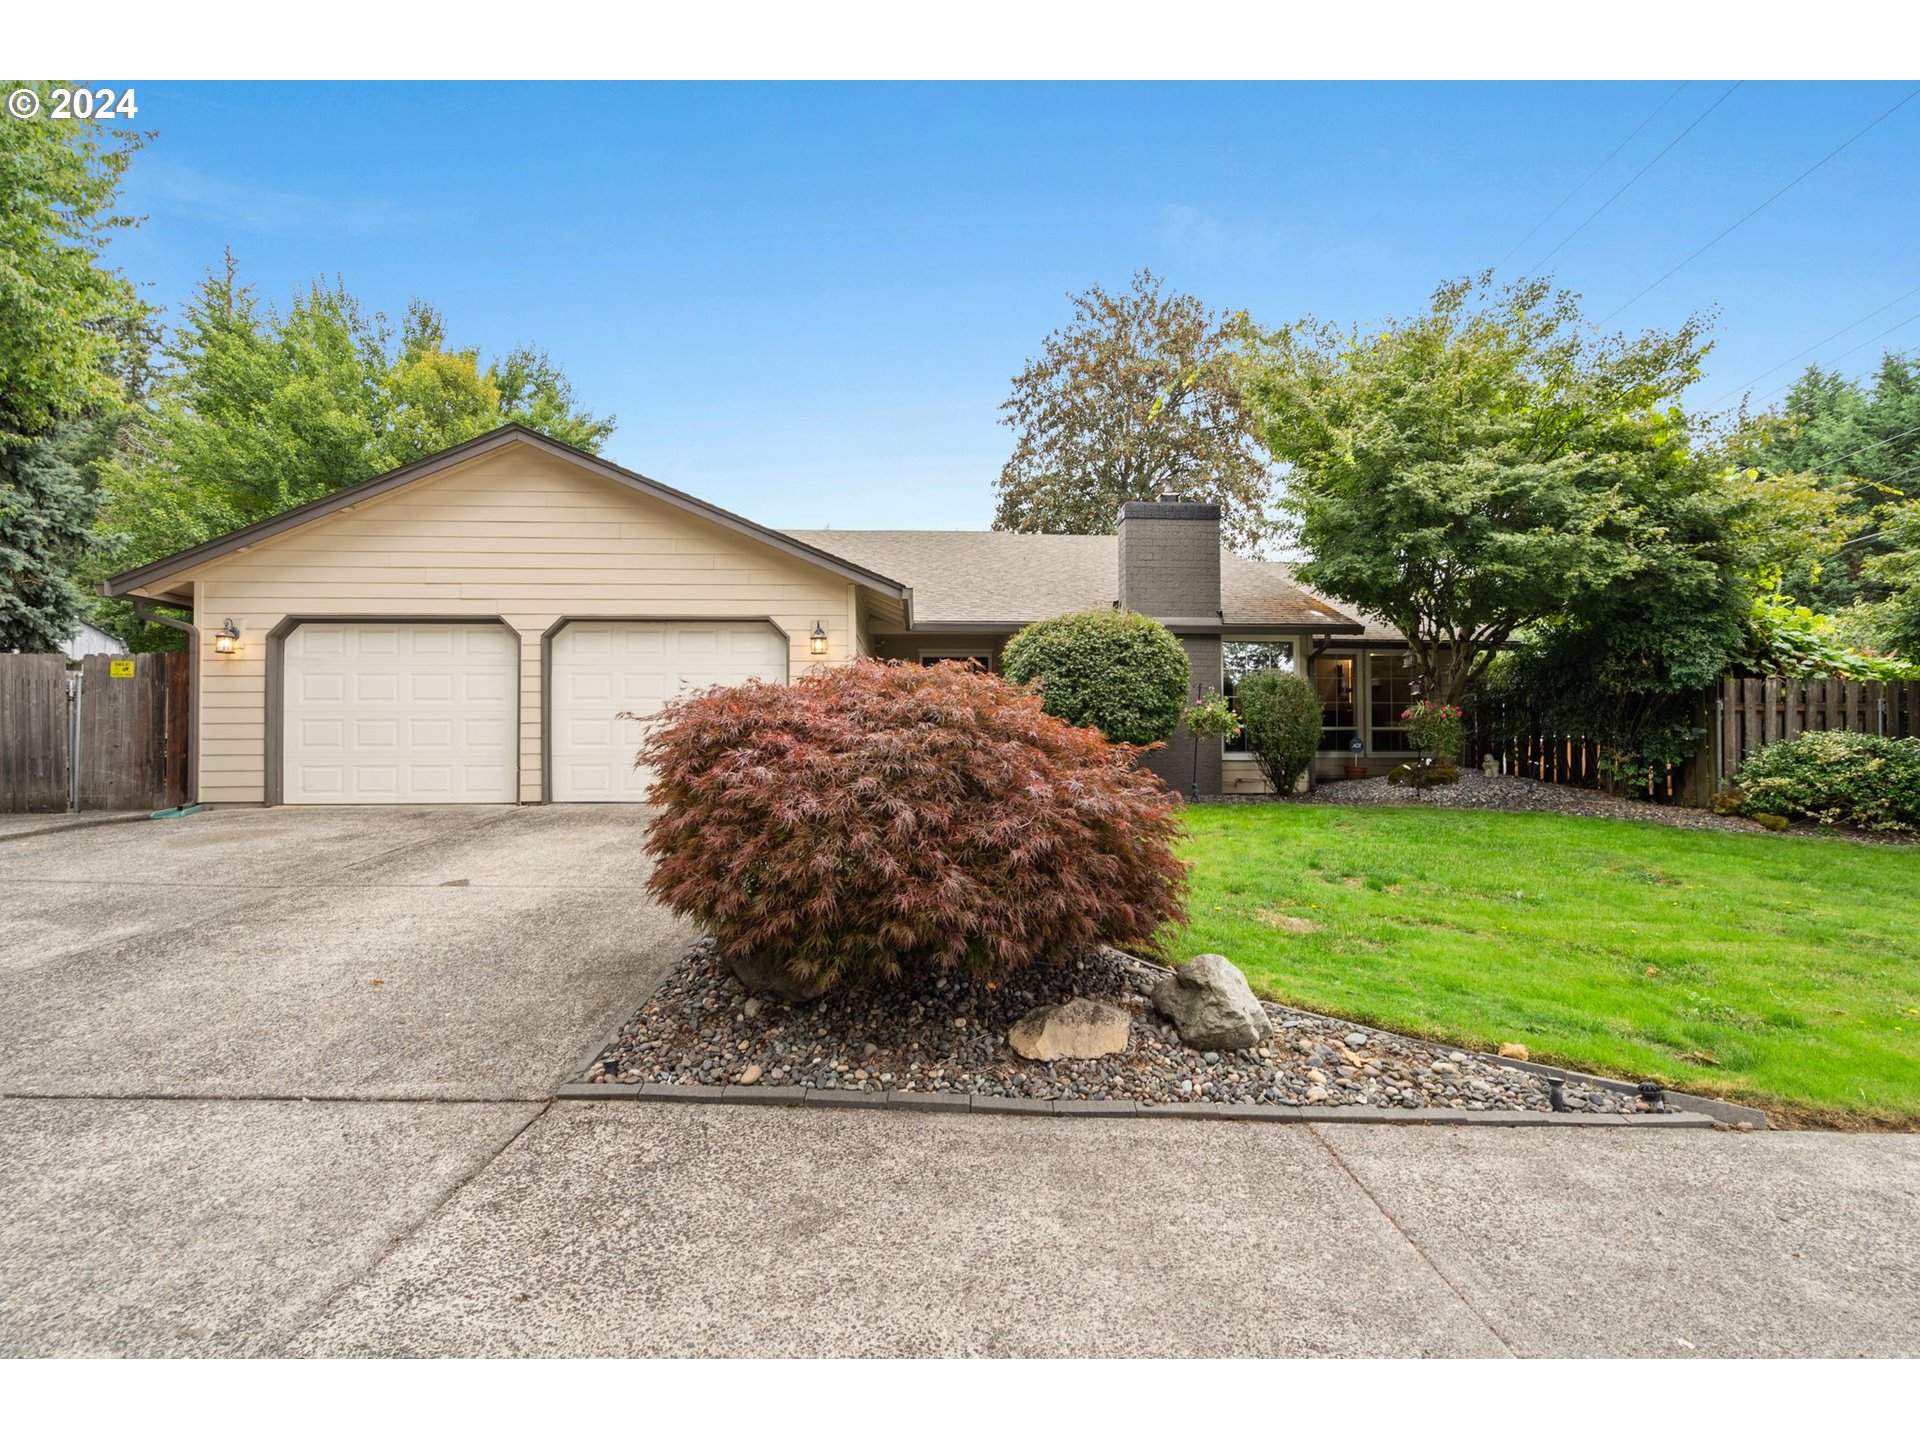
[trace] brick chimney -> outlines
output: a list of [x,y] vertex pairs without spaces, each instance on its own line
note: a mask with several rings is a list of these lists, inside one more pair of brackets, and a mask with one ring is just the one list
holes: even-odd
[[[1220,688],[1222,681],[1220,508],[1216,505],[1190,502],[1177,495],[1163,495],[1153,502],[1128,502],[1121,507],[1118,525],[1118,595],[1121,606],[1163,621],[1178,634],[1192,670],[1191,698]],[[1149,755],[1144,762],[1172,788],[1184,794],[1193,786],[1204,796],[1221,790],[1221,755],[1218,741],[1209,741],[1196,748],[1194,739],[1182,725],[1163,748]]]
[[1218,623],[1221,606],[1220,509],[1217,505],[1189,502],[1177,495],[1163,495],[1155,501],[1123,503],[1118,523],[1119,585],[1120,606],[1166,621]]

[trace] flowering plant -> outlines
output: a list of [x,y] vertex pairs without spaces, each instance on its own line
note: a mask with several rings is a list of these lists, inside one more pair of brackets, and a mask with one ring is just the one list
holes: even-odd
[[1419,700],[1402,712],[1400,718],[1407,723],[1409,737],[1413,745],[1426,759],[1443,761],[1450,764],[1457,760],[1464,734],[1464,722],[1462,709],[1455,705]]

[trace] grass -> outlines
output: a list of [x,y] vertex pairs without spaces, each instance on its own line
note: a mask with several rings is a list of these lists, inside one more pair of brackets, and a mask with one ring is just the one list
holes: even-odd
[[1179,957],[1212,950],[1235,960],[1258,991],[1281,1002],[1481,1049],[1520,1041],[1536,1059],[1756,1103],[1787,1123],[1920,1129],[1920,848],[1872,847],[1835,838],[1731,834],[1553,815],[1285,806],[1192,806],[1182,851],[1193,864],[1189,922],[1163,938]]

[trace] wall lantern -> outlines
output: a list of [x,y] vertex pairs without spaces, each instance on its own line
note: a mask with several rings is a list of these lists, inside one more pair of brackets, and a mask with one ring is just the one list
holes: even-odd
[[823,656],[827,653],[828,643],[828,635],[820,622],[817,621],[809,637],[810,653],[814,656]]
[[214,633],[214,650],[216,654],[229,656],[238,654],[240,650],[240,631],[233,621],[229,618],[221,629]]

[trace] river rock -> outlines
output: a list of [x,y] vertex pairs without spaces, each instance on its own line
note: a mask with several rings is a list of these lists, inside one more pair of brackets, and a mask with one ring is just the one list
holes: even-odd
[[1030,1060],[1051,1061],[1068,1058],[1089,1059],[1124,1052],[1130,1037],[1130,1017],[1117,1007],[1077,997],[1062,1004],[1037,1007],[1010,1026],[1007,1043],[1018,1054]]
[[1153,1008],[1173,1022],[1185,1044],[1194,1049],[1239,1051],[1259,1044],[1271,1034],[1273,1024],[1240,971],[1224,956],[1202,953],[1159,981],[1152,994]]

